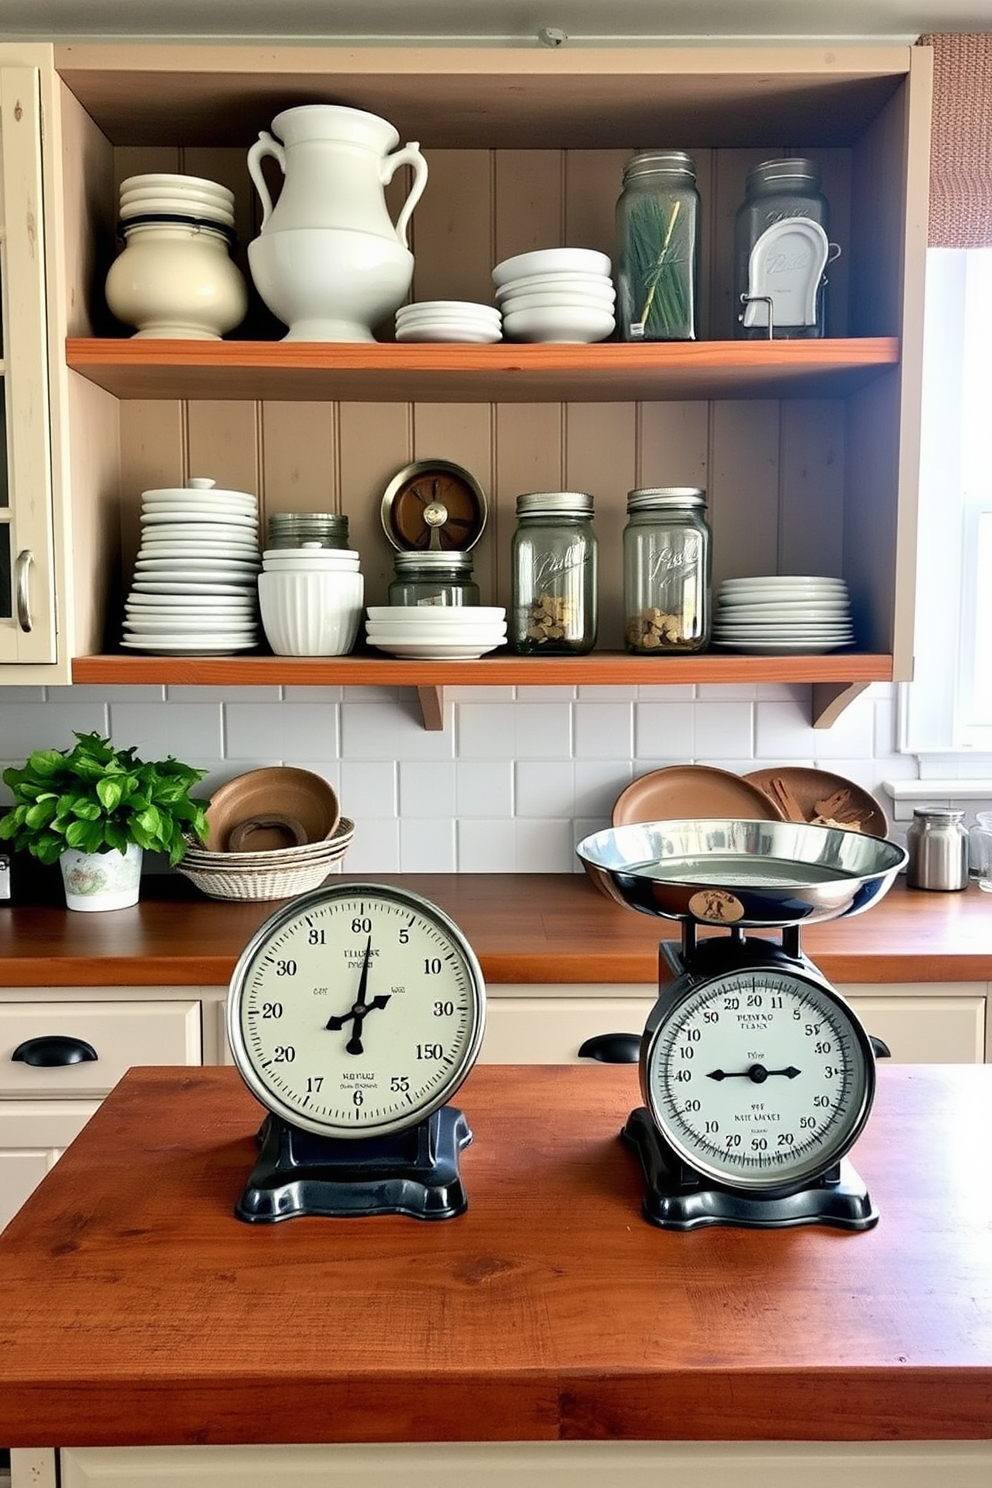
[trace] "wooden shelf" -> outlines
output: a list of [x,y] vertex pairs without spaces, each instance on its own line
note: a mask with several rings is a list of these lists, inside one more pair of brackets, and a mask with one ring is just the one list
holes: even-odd
[[874,337],[792,341],[722,341],[642,345],[609,342],[594,345],[500,344],[492,346],[331,343],[68,338],[66,361],[72,370],[121,399],[301,400],[401,402],[454,400],[461,402],[596,401],[845,397],[898,365],[898,338]]
[[892,658],[884,654],[835,654],[807,656],[746,656],[712,653],[676,658],[657,659],[603,651],[580,657],[533,658],[499,653],[474,660],[435,661],[356,655],[335,658],[285,657],[265,655],[198,657],[106,654],[75,658],[71,666],[73,683],[114,685],[293,686],[393,686],[417,688],[426,728],[439,730],[443,725],[443,690],[446,685],[479,686],[608,686],[788,682],[813,686],[813,726],[826,728],[870,682],[893,680]]

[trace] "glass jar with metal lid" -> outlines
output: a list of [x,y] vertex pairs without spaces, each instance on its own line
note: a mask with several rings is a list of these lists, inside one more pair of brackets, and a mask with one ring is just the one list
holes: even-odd
[[626,341],[671,341],[696,339],[698,306],[699,202],[693,158],[682,151],[650,151],[637,154],[625,163],[622,190],[616,206],[616,229],[618,250],[617,313],[619,337]]
[[[802,157],[764,161],[747,172],[744,200],[735,219],[735,336],[748,339],[769,337],[769,310],[773,313],[771,331],[775,338],[812,338],[824,336],[824,268],[828,251],[829,207],[821,188],[820,168],[814,161]],[[782,303],[772,307],[759,296],[773,296]],[[789,228],[790,219],[800,219],[809,226]]]
[[706,518],[706,497],[701,487],[639,488],[628,493],[627,508],[628,519],[623,536],[623,584],[626,648],[633,653],[652,654],[699,652],[708,646],[711,632],[711,534]]
[[959,891],[967,887],[969,872],[969,836],[963,825],[964,811],[952,808],[927,807],[914,809],[913,819],[906,836],[907,857],[906,884],[912,888],[942,891]]
[[542,492],[519,495],[516,502],[518,525],[511,544],[512,593],[508,627],[508,644],[519,654],[585,654],[594,648],[597,630],[597,540],[592,526],[593,500],[590,494],[574,492]]
[[393,605],[418,606],[445,606],[478,605],[480,596],[478,586],[473,577],[472,555],[464,552],[425,550],[421,551],[397,551],[394,558],[394,578],[388,589],[388,604]]
[[271,549],[301,547],[309,543],[317,542],[324,548],[349,549],[349,520],[347,515],[329,512],[275,512],[268,515],[268,545]]

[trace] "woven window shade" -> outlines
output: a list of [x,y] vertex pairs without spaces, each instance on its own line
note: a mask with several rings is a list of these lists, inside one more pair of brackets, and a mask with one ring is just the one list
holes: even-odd
[[992,33],[923,34],[917,43],[932,48],[934,55],[934,84],[931,144],[929,242],[931,247],[958,248],[992,248]]

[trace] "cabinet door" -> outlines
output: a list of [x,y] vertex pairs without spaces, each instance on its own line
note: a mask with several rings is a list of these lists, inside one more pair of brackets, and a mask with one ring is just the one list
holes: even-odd
[[881,1038],[888,1047],[893,1061],[905,1063],[982,1063],[985,1059],[986,998],[964,984],[901,996],[891,991],[886,995],[866,995],[862,988],[842,988],[869,1033]]
[[97,1102],[81,1101],[26,1102],[0,1102],[0,1230],[7,1224],[97,1108]]
[[38,72],[30,68],[1,68],[0,73],[0,381],[3,393],[3,416],[0,420],[0,662],[38,663],[55,661],[52,494],[46,327],[44,223],[41,164],[41,116]]

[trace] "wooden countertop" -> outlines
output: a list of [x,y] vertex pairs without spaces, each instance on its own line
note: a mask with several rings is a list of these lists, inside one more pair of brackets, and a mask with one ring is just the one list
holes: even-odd
[[631,1066],[477,1067],[457,1096],[475,1135],[461,1161],[469,1209],[451,1220],[298,1218],[263,1227],[243,1224],[231,1212],[252,1164],[260,1111],[233,1069],[133,1070],[124,1078],[0,1238],[0,1441],[15,1446],[506,1440],[977,1440],[992,1437],[992,1066],[881,1067],[873,1115],[851,1156],[882,1215],[876,1228],[859,1234],[811,1226],[770,1231],[712,1228],[683,1234],[660,1230],[642,1219],[640,1169],[617,1135],[639,1095]]
[[[182,878],[147,880],[140,903],[132,909],[92,914],[68,911],[60,905],[18,905],[0,908],[0,984],[9,986],[222,985],[228,982],[238,955],[257,926],[276,908],[275,903],[227,903],[206,899]],[[488,984],[596,983],[603,982],[656,984],[658,939],[678,937],[678,925],[620,907],[594,888],[582,874],[384,874],[365,877],[414,888],[448,912],[473,944]],[[835,983],[992,981],[992,898],[972,885],[957,894],[911,890],[899,879],[882,900],[862,914],[807,928],[802,948]]]

